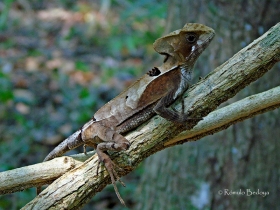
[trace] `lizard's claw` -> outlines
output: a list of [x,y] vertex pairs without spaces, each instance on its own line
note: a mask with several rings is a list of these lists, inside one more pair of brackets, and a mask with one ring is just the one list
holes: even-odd
[[121,197],[118,190],[116,185],[116,181],[119,181],[125,188],[125,186],[124,182],[122,182],[117,173],[115,169],[116,168],[120,169],[118,170],[124,170],[118,166],[108,157],[109,158],[103,158],[103,161],[98,161],[97,171],[97,175],[98,175],[100,163],[104,163],[106,169],[109,174],[111,179],[111,183],[112,183],[116,194],[121,203],[125,206],[126,206],[124,201]]
[[115,176],[117,182],[118,180],[122,185],[122,186],[126,187],[125,186],[124,182],[122,182],[117,173],[115,169],[116,168],[118,168],[118,170],[123,171],[123,169],[121,168],[113,162],[110,160],[111,163],[106,165],[105,163],[105,166],[111,178],[111,180],[114,179]]

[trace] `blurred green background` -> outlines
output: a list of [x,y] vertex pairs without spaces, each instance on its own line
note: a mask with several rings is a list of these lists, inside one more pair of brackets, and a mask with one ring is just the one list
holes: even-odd
[[[150,0],[85,0],[81,1],[67,0],[42,1],[38,0],[2,0],[0,6],[0,172],[40,162],[58,143],[78,129],[91,118],[97,109],[114,97],[135,80],[153,67],[161,64],[162,58],[153,51],[152,44],[155,39],[173,30],[180,28],[187,22],[198,22],[208,25],[216,30],[216,38],[199,60],[195,70],[195,82],[199,76],[204,76],[239,50],[261,35],[279,21],[280,13],[279,3],[275,0],[259,1],[252,0],[244,1],[192,1],[166,0],[162,1]],[[279,167],[277,149],[280,145],[276,140],[280,137],[279,124],[279,110],[248,120],[214,136],[163,151],[150,158],[135,171],[124,178],[127,188],[118,188],[127,205],[133,209],[233,209],[237,207],[249,209],[262,209],[280,206],[278,198],[280,194]],[[279,84],[279,64],[262,79],[245,89],[227,104],[249,95],[269,89]],[[125,209],[118,201],[112,186],[99,193],[82,209]],[[19,209],[35,197],[35,188],[0,197],[0,209]],[[249,188],[253,190],[262,189],[270,192],[269,198],[254,197],[218,196],[217,190],[226,188],[236,190]],[[67,153],[71,154],[82,152],[82,148]]]

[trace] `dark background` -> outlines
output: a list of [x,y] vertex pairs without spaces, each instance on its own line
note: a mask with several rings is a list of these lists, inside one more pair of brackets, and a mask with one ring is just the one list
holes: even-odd
[[[152,44],[155,39],[173,30],[181,28],[186,22],[197,22],[205,24],[215,29],[216,38],[199,59],[195,69],[194,83],[202,77],[234,55],[238,51],[260,36],[279,21],[280,9],[278,0],[238,0],[234,1],[202,0],[197,1],[181,0],[166,1],[128,0],[79,1],[69,0],[51,1],[29,0],[2,0],[0,6],[0,172],[15,168],[41,162],[52,148],[90,119],[97,109],[154,66],[160,65],[162,58],[153,51]],[[276,209],[280,204],[280,175],[279,150],[280,126],[278,109],[237,124],[220,133],[192,142],[165,150],[150,157],[132,173],[124,178],[127,188],[119,187],[121,195],[132,209],[271,209]],[[222,105],[226,105],[245,97],[270,89],[280,84],[280,68],[279,63],[263,77],[243,90],[237,96]],[[111,185],[97,195],[82,209],[125,209],[118,201]],[[0,196],[0,209],[19,209],[35,197],[35,189],[29,189],[22,192]],[[264,191],[270,193],[266,197],[258,196],[219,195],[217,191],[226,189],[233,191]],[[67,154],[82,152],[82,147]]]

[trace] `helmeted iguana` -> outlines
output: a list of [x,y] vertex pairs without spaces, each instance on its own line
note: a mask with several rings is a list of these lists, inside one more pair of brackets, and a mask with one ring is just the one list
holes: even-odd
[[168,107],[188,89],[192,76],[192,70],[195,63],[200,54],[207,48],[214,36],[214,30],[204,25],[195,23],[188,23],[181,29],[173,32],[156,40],[153,45],[155,50],[159,53],[166,56],[162,65],[151,70],[127,89],[103,106],[94,114],[93,118],[80,129],[57,146],[43,161],[47,161],[56,157],[60,156],[66,152],[82,145],[90,146],[95,149],[100,162],[104,163],[115,189],[117,196],[124,205],[124,202],[118,192],[115,181],[120,179],[115,170],[115,165],[105,151],[119,151],[128,149],[130,145],[129,141],[125,138],[122,134],[127,132],[137,127],[152,117],[157,114],[166,119],[175,123],[186,123],[189,119],[187,114],[174,111]]

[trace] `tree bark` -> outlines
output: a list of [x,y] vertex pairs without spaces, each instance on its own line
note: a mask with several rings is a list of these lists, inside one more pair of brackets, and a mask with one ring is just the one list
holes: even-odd
[[[280,105],[280,87],[277,87],[265,92],[251,96],[227,106],[212,112],[196,125],[193,129],[184,131],[164,144],[164,148],[176,145],[187,141],[191,141],[199,139],[207,135],[215,133],[226,128],[235,123],[252,117],[259,114],[278,108]],[[89,152],[87,155],[83,154],[73,155],[69,157],[61,157],[45,162],[12,170],[0,173],[0,180],[5,180],[0,183],[0,194],[6,194],[24,190],[31,187],[39,186],[43,183],[45,184],[50,183],[67,172],[74,168],[76,168],[93,156],[96,152]]]
[[[266,73],[280,58],[280,24],[278,23],[265,34],[243,49],[222,65],[216,69],[190,89],[184,96],[185,109],[189,114],[193,118],[207,115],[223,102],[234,96],[239,91]],[[71,170],[56,180],[38,196],[22,209],[75,209],[79,208],[90,200],[95,194],[103,189],[106,185],[110,183],[110,178],[104,169],[97,177],[96,173],[97,168],[97,157],[93,156],[80,166]],[[147,157],[172,145],[189,141],[181,137],[179,141],[174,141],[174,137],[186,129],[185,126],[179,126],[156,116],[148,122],[126,136],[131,143],[131,147],[126,151],[112,154],[111,157],[124,170],[119,173],[122,176],[130,172],[141,162]],[[279,97],[276,104],[269,106],[268,109],[279,107]],[[190,122],[187,127],[192,128],[198,122]],[[178,102],[176,108],[181,107]],[[258,113],[253,110],[251,114]],[[219,131],[216,129],[211,132]]]

